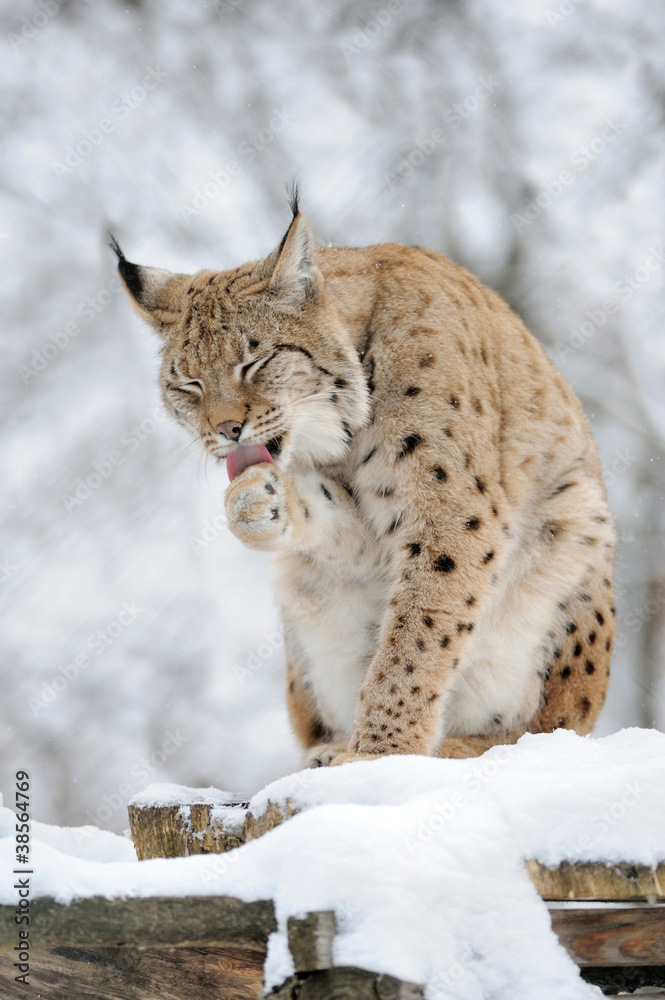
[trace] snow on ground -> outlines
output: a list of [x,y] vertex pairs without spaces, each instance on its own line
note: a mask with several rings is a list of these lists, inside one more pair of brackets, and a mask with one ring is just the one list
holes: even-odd
[[[233,895],[246,900],[274,898],[279,928],[270,940],[266,970],[268,986],[276,985],[293,971],[285,934],[287,916],[319,909],[335,909],[340,930],[334,949],[335,964],[359,966],[426,985],[428,999],[480,1000],[488,996],[510,996],[512,1000],[576,1000],[601,994],[583,981],[551,930],[547,910],[525,873],[523,861],[531,857],[553,866],[566,859],[652,864],[665,859],[665,733],[630,728],[598,740],[564,731],[523,737],[515,747],[496,747],[478,759],[453,761],[397,756],[335,768],[310,770],[282,778],[255,796],[249,807],[258,814],[268,801],[291,799],[306,811],[264,836],[228,854],[128,863],[130,845],[123,839],[84,828],[96,847],[86,858],[76,849],[77,833],[34,824],[34,896],[51,896],[64,903],[83,896]],[[9,871],[14,867],[11,829],[3,828],[7,835],[0,843],[0,864]],[[176,801],[173,788],[154,786],[143,794],[144,801]],[[0,903],[14,903],[9,878],[1,879]]]
[[[136,854],[131,840],[92,825],[79,827],[60,827],[42,823],[38,821],[31,821],[30,828],[31,842],[36,843],[38,853],[44,847],[50,848],[70,859],[82,859],[86,861],[103,863],[137,861]],[[0,806],[0,841],[5,847],[14,841],[16,821],[16,815],[11,809]]]

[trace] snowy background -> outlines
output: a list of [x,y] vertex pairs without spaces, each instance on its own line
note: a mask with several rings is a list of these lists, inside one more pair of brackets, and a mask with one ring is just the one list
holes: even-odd
[[182,271],[231,266],[272,250],[289,221],[284,184],[300,177],[303,208],[319,241],[352,244],[398,241],[439,248],[480,275],[516,308],[582,397],[597,438],[620,539],[617,568],[619,635],[608,702],[596,732],[604,734],[629,725],[665,727],[665,568],[662,452],[665,435],[665,262],[662,223],[665,213],[665,14],[658,3],[623,0],[470,0],[455,2],[256,0],[114,2],[5,2],[0,9],[3,151],[0,191],[0,266],[3,313],[0,598],[2,613],[1,787],[10,792],[17,767],[32,772],[32,815],[44,822],[126,827],[125,800],[153,781],[251,791],[295,768],[298,756],[283,710],[281,640],[261,555],[246,551],[226,530],[221,515],[226,476],[162,416],[156,391],[157,345],[118,291],[112,254],[104,247],[103,228],[112,223],[130,259]]

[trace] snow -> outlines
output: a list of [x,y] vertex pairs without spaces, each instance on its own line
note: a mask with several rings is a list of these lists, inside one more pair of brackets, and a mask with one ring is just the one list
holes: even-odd
[[[446,997],[473,1000],[495,995],[523,1000],[598,997],[600,992],[584,983],[550,928],[547,910],[526,875],[523,862],[532,857],[550,866],[577,860],[654,864],[665,859],[665,733],[632,728],[597,740],[567,732],[525,736],[513,747],[495,747],[478,759],[454,760],[395,756],[333,768],[313,769],[281,778],[251,799],[250,810],[259,815],[268,800],[284,803],[288,799],[305,811],[260,838],[226,854],[130,862],[125,839],[97,832],[86,855],[78,848],[76,832],[33,824],[33,896],[51,896],[63,903],[86,896],[141,897],[172,895],[231,895],[247,901],[273,898],[279,927],[270,940],[266,968],[267,986],[277,985],[294,971],[286,942],[286,918],[315,910],[334,909],[340,930],[334,945],[334,963],[361,967],[426,985],[427,1000]],[[145,802],[177,804],[177,787],[146,789]],[[11,872],[14,846],[10,823],[0,844],[0,866]],[[0,903],[14,903],[10,878],[0,879]],[[183,789],[184,802],[195,801],[197,790]],[[209,802],[211,789],[201,789],[200,798]]]
[[194,804],[209,804],[215,806],[224,806],[236,800],[239,804],[248,801],[241,796],[212,787],[194,789],[176,784],[167,783],[163,784],[152,784],[130,799],[128,804],[139,807],[161,807],[178,806],[185,802],[189,805]]
[[[524,735],[515,746],[497,746],[478,758],[442,762],[434,758],[392,757],[356,765],[341,781],[338,768],[305,770],[278,780],[252,798],[250,812],[259,815],[269,800],[283,803],[289,798],[296,808],[345,803],[392,805],[407,803],[420,795],[440,794],[443,822],[451,815],[489,797],[488,811],[498,808],[501,817],[514,817],[511,826],[523,858],[534,858],[553,868],[564,861],[632,862],[650,865],[665,859],[665,734],[652,730],[627,729],[599,740],[563,730],[550,734]],[[433,817],[433,825],[417,823],[410,849],[418,849],[440,823]]]
[[219,824],[225,833],[240,836],[243,832],[247,809],[237,806],[225,807],[218,807],[211,810],[211,822]]
[[[58,827],[32,820],[30,824],[31,840],[36,843],[38,852],[45,848],[51,849],[59,856],[63,856],[69,859],[80,859],[90,862],[108,863],[137,861],[136,853],[131,840],[94,826],[70,827]],[[14,843],[16,816],[14,812],[8,808],[0,807],[0,841],[5,849]]]

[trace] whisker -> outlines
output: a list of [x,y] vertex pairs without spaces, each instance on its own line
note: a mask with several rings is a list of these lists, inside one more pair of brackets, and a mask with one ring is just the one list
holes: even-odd
[[179,453],[175,458],[175,467],[176,471],[179,469],[187,454],[190,448],[197,444],[201,444],[200,439],[195,438],[190,442],[182,447]]
[[205,481],[207,486],[212,489],[208,476],[208,463],[211,453],[207,448],[205,452],[204,475]]

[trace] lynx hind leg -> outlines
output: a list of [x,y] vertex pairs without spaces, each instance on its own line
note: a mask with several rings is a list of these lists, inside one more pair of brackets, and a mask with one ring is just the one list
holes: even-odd
[[554,647],[545,672],[541,704],[527,727],[490,734],[445,738],[435,752],[435,756],[451,758],[476,757],[496,745],[513,744],[527,731],[535,733],[552,731],[558,728],[572,729],[581,735],[590,733],[603,706],[609,681],[609,667],[615,631],[615,614],[612,581],[602,573],[590,571],[573,595],[558,606],[559,618],[553,634]]
[[554,649],[545,674],[541,705],[529,728],[533,732],[550,732],[558,728],[570,728],[582,735],[590,733],[603,706],[609,681],[609,666],[616,625],[612,581],[600,572],[586,577],[572,596],[558,606],[563,617],[554,634]]

